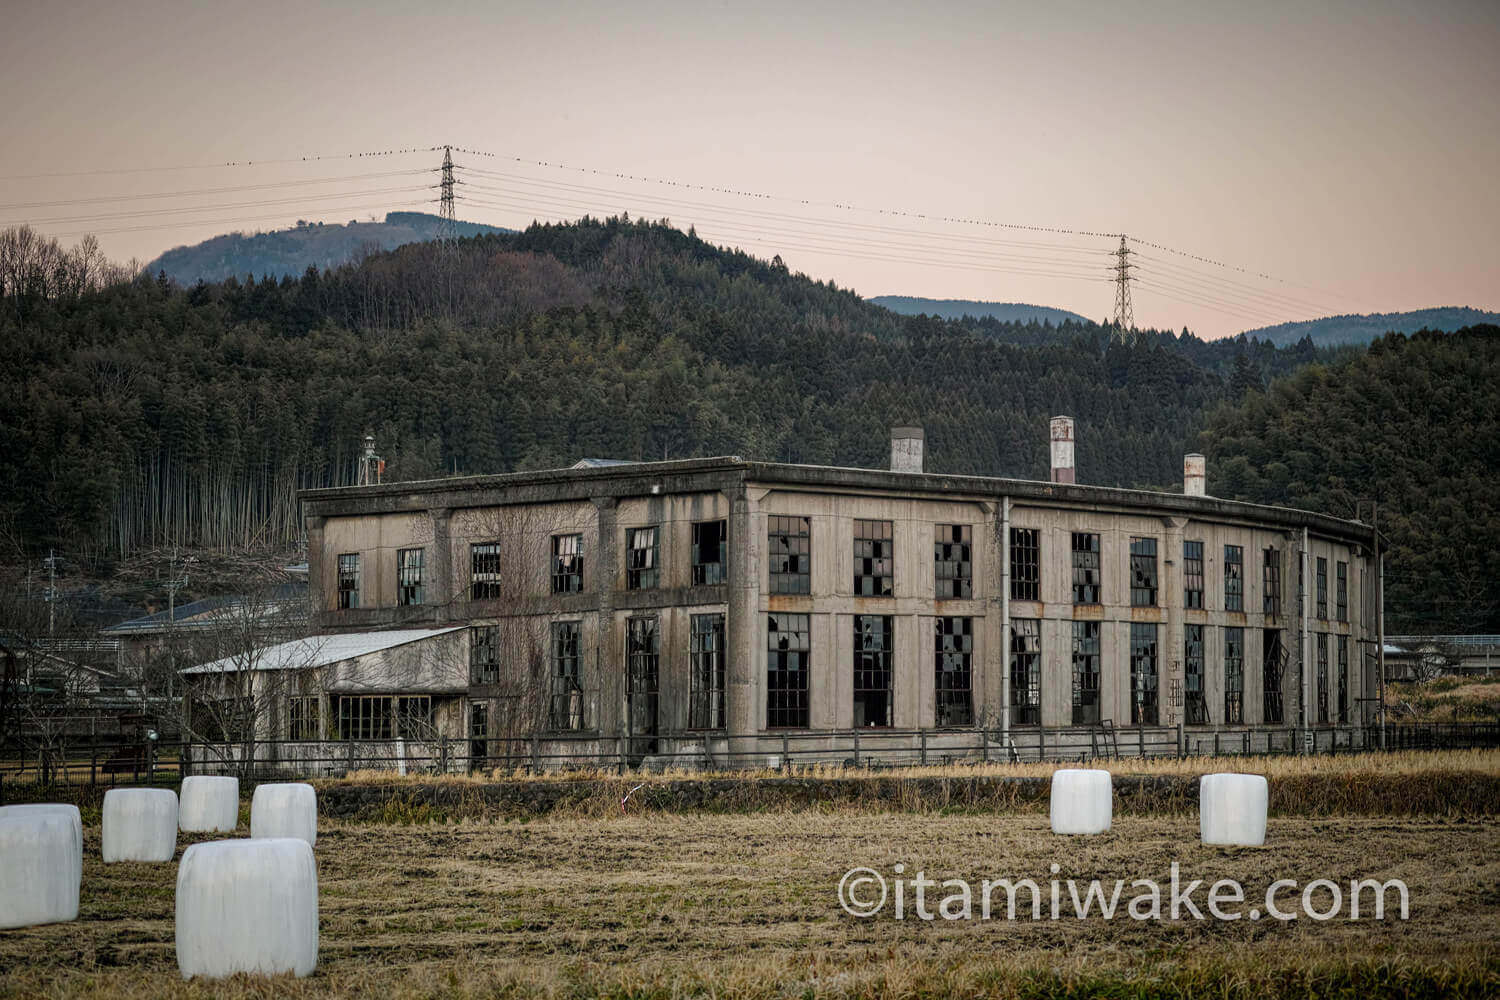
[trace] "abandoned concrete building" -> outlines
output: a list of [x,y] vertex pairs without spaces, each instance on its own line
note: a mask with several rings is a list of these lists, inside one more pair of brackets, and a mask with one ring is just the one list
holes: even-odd
[[555,763],[656,759],[762,766],[779,761],[1076,755],[1106,748],[1151,753],[1218,747],[1252,749],[1362,745],[1376,713],[1377,568],[1369,526],[1316,513],[1219,500],[1206,495],[1203,457],[1187,456],[1182,494],[1086,486],[1074,481],[1072,420],[1053,419],[1051,482],[925,474],[921,429],[894,430],[890,470],[813,467],[718,457],[304,491],[312,628],[327,638],[383,630],[433,630],[462,662],[457,686],[449,666],[391,689],[304,691],[279,735],[369,741],[438,732],[478,764],[528,753]]

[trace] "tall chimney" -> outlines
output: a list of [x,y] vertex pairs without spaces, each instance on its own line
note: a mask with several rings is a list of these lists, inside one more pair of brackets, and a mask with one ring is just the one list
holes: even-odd
[[1184,456],[1184,494],[1190,496],[1206,496],[1206,461],[1204,455],[1196,453],[1191,453]]
[[894,472],[923,473],[924,430],[920,427],[910,426],[892,427],[891,436],[890,470]]
[[1074,433],[1074,422],[1070,416],[1054,416],[1050,423],[1051,455],[1051,483],[1075,484]]

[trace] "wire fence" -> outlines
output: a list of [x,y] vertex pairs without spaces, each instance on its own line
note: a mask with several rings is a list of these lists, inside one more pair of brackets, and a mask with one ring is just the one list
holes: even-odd
[[[337,778],[359,771],[389,771],[394,774],[545,773],[591,770],[625,773],[630,771],[771,769],[791,772],[814,766],[878,769],[937,765],[1123,759],[1154,757],[1341,754],[1382,750],[1379,726],[1216,730],[1192,727],[1100,727],[939,730],[862,729],[765,733],[742,737],[703,733],[607,738],[591,735],[541,734],[520,738],[401,740],[248,741],[232,743],[195,743],[140,740],[0,753],[0,802],[6,785],[176,785],[189,774],[232,774],[253,779]],[[1387,725],[1384,736],[1384,751],[1500,748],[1500,723]]]

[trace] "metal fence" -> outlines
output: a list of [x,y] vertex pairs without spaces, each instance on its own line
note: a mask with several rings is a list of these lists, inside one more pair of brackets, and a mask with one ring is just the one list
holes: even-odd
[[[246,745],[143,741],[87,745],[62,750],[0,753],[0,797],[8,784],[140,785],[173,784],[193,773],[233,774],[256,779],[298,779],[343,776],[355,771],[382,770],[400,774],[451,774],[479,771],[547,773],[580,770],[626,771],[767,769],[792,771],[814,766],[880,769],[928,765],[1101,760],[1152,757],[1335,754],[1380,750],[1380,727],[1202,729],[1195,727],[1136,727],[1117,729],[1103,725],[1060,729],[1014,728],[1007,734],[989,729],[944,731],[869,729],[762,734],[741,738],[702,733],[630,738],[568,737],[555,734],[518,738],[343,741],[257,741]],[[1387,725],[1384,749],[1393,751],[1500,747],[1500,723]]]

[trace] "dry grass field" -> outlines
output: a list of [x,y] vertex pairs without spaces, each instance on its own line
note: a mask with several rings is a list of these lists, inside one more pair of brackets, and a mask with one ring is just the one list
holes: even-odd
[[[34,997],[630,997],[1214,996],[1219,997],[1500,996],[1500,821],[1495,818],[1274,818],[1264,849],[1204,848],[1192,817],[1119,816],[1111,834],[1089,838],[1054,838],[1045,815],[797,811],[723,815],[553,816],[529,822],[467,822],[404,826],[326,823],[318,843],[322,927],[320,967],[312,978],[182,983],[172,943],[175,865],[100,864],[97,825],[87,831],[82,914],[78,922],[0,932],[0,995]],[[1254,902],[1276,878],[1402,878],[1412,888],[1409,920],[1135,922],[1128,919],[920,921],[908,903],[907,919],[855,919],[838,908],[836,886],[846,869],[863,864],[889,874],[897,863],[942,878],[1031,877],[1045,886],[1055,861],[1061,879],[1166,879],[1173,860],[1188,878],[1239,879]]]

